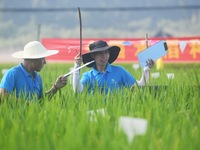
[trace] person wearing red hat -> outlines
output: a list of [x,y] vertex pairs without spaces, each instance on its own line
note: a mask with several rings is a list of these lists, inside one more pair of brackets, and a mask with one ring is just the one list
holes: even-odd
[[[24,98],[28,100],[30,100],[35,99],[33,98],[39,99],[43,97],[43,88],[42,79],[40,75],[38,73],[43,67],[46,63],[45,57],[46,57],[57,54],[60,51],[56,50],[46,50],[46,48],[38,41],[31,41],[24,46],[24,50],[22,51],[16,52],[11,55],[13,56],[11,57],[24,59],[23,63],[21,63],[17,66],[15,66],[8,70],[4,75],[1,81],[0,86],[0,98],[1,100],[4,96],[8,97],[8,95],[12,93],[15,94],[17,99],[20,98]],[[56,81],[54,85],[51,88],[51,89],[46,92],[46,95],[52,97],[57,91],[58,90],[63,87],[67,84],[67,78],[62,76],[59,76]]]
[[75,92],[82,92],[85,88],[88,89],[89,93],[93,92],[95,90],[96,86],[101,92],[106,93],[109,91],[113,92],[115,90],[119,90],[124,88],[125,87],[130,88],[135,85],[144,86],[149,79],[149,71],[154,65],[154,64],[153,60],[149,59],[147,63],[147,65],[143,70],[143,74],[140,80],[138,81],[126,70],[123,68],[124,67],[111,65],[117,58],[121,49],[117,46],[109,46],[106,41],[99,40],[99,41],[93,43],[89,45],[89,47],[90,51],[82,55],[81,59],[79,53],[75,58],[75,64],[74,68],[78,68],[81,64],[82,62],[85,64],[94,60],[94,63],[91,63],[87,66],[92,68],[90,71],[83,73],[81,80],[80,79],[79,69],[73,73],[73,88]]

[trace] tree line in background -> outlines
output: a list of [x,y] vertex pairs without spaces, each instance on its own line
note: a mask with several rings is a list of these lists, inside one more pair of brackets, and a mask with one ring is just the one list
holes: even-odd
[[[130,38],[136,38],[145,37],[145,34],[148,33],[149,37],[162,36],[197,36],[199,32],[200,24],[200,13],[199,9],[167,10],[142,11],[130,10],[128,11],[124,10],[102,11],[104,10],[92,11],[84,11],[84,8],[82,11],[83,38]],[[31,40],[38,40],[43,37],[68,38],[79,38],[79,26],[78,11],[64,11],[35,11],[37,12],[30,11],[18,12],[14,11],[6,12],[1,11],[0,14],[0,50],[12,50],[13,48],[17,49],[23,47],[24,44]],[[39,6],[39,2],[33,1],[29,5],[21,6],[23,8],[33,8],[33,6]],[[40,7],[46,8],[51,7],[48,0],[46,0],[40,3]],[[72,5],[72,1],[65,3],[63,2],[63,7],[58,6],[55,2],[55,8],[69,8],[64,6]],[[8,7],[9,1],[3,1],[3,4],[1,1],[1,8]],[[106,6],[104,1],[98,2],[100,6],[104,6],[104,8],[108,8],[110,6]],[[18,3],[14,2],[13,1],[12,5],[16,5],[16,7],[20,8]],[[92,7],[92,4],[88,3],[88,7]],[[25,0],[21,0],[19,4],[26,4],[21,2]],[[120,3],[120,1],[118,0],[114,3]],[[134,6],[132,1],[130,6]],[[135,6],[140,5],[136,3]]]

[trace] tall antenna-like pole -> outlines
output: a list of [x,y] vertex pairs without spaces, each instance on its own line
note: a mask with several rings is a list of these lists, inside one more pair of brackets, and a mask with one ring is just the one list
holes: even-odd
[[82,57],[82,25],[81,12],[79,6],[78,8],[79,15],[80,29],[80,57]]
[[146,44],[146,48],[148,48],[148,33],[146,33],[146,38],[145,36]]

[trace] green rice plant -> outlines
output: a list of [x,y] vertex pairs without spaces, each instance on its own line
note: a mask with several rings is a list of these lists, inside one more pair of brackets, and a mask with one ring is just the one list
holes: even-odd
[[[165,64],[165,68],[160,71],[160,77],[155,79],[151,78],[148,86],[143,88],[135,87],[132,89],[126,89],[122,92],[116,91],[112,94],[104,95],[97,91],[92,95],[85,91],[79,94],[74,93],[70,82],[49,101],[45,96],[42,102],[35,101],[27,103],[24,99],[16,101],[14,96],[9,96],[8,100],[0,103],[0,150],[15,149],[82,149],[140,149],[159,150],[178,149],[182,150],[195,149],[199,149],[200,129],[200,119],[199,115],[200,111],[200,103],[199,99],[200,95],[200,64]],[[145,118],[148,122],[147,134],[135,136],[133,142],[129,143],[126,134],[119,129],[119,116],[127,116],[137,118]],[[49,89],[59,75],[67,73],[73,64],[55,63],[48,63],[40,73],[43,79],[44,89]],[[128,70],[139,80],[142,71],[132,69],[131,64],[120,64]],[[174,79],[168,79],[166,74],[172,72],[175,74]],[[14,64],[0,64],[0,69],[10,67]],[[105,115],[99,114],[96,110],[104,110]],[[95,114],[92,118],[89,114],[92,110]],[[81,72],[87,71],[89,68],[83,68]],[[158,72],[154,67],[151,72]]]

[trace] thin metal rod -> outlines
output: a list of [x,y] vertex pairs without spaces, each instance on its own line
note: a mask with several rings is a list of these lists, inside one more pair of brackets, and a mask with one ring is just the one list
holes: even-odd
[[79,6],[78,8],[79,16],[80,30],[80,57],[82,57],[82,25],[81,12]]
[[146,48],[148,48],[148,33],[146,33],[146,39],[145,37],[146,41]]
[[66,77],[67,77],[74,72],[92,63],[96,61],[93,61],[95,60],[88,62],[85,64],[75,69],[74,69],[68,73],[63,76]]

